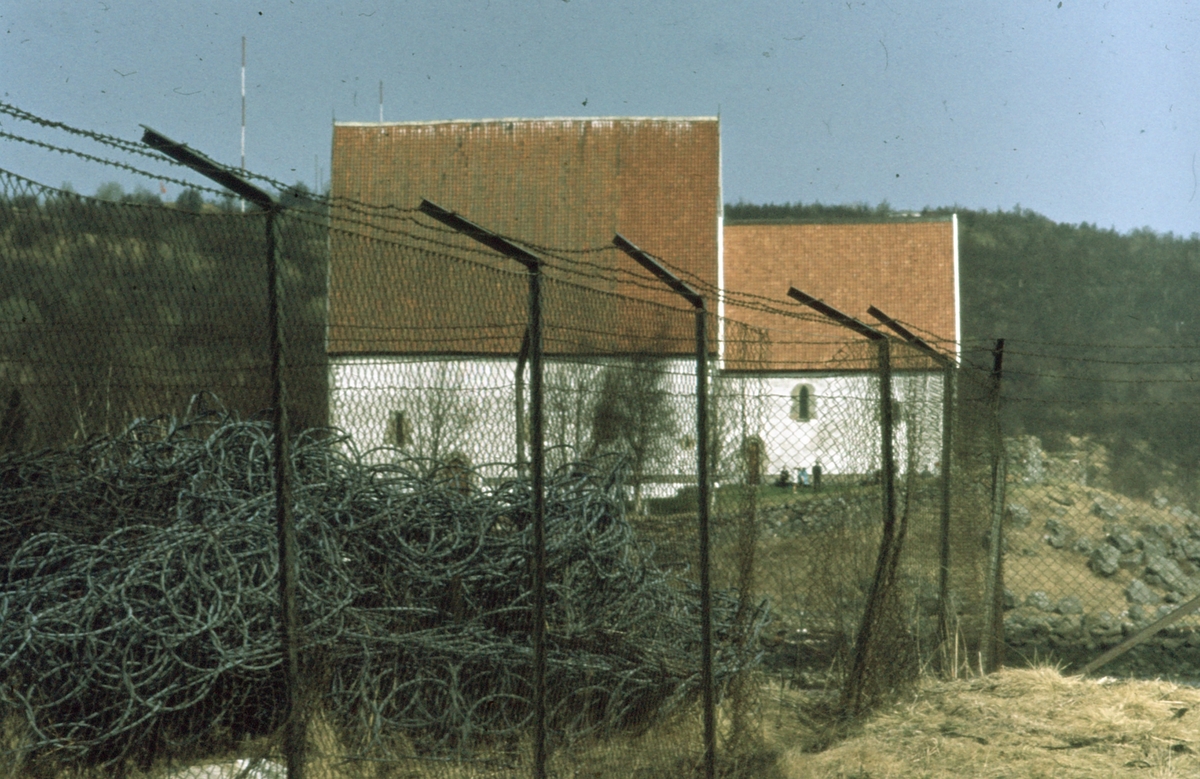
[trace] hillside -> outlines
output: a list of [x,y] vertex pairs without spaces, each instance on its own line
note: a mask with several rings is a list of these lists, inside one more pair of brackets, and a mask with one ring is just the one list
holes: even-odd
[[[182,411],[192,394],[204,389],[215,393],[231,408],[250,415],[270,406],[265,234],[262,214],[204,209],[204,213],[130,200],[118,204],[49,191],[41,195],[0,199],[0,268],[8,282],[0,299],[0,354],[0,404],[7,405],[0,427],[0,450],[58,446],[102,432],[115,432],[137,416]],[[327,412],[324,342],[326,240],[319,224],[283,219],[278,240],[289,347],[287,377],[293,426],[299,429],[324,424]]]

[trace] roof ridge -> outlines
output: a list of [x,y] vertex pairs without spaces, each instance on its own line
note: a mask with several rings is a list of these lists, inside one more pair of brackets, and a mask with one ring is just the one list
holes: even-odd
[[423,126],[443,124],[477,124],[555,122],[593,122],[597,121],[608,122],[618,121],[635,122],[681,122],[720,121],[718,116],[601,116],[579,117],[553,116],[551,117],[506,117],[471,119],[467,118],[456,119],[423,120],[378,122],[370,121],[334,121],[334,126],[352,127]]

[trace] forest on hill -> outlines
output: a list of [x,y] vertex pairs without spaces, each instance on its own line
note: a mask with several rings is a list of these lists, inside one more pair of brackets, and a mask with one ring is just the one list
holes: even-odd
[[983,366],[990,365],[989,351],[997,338],[1005,338],[1004,413],[1007,434],[1037,434],[1049,450],[1064,447],[1068,436],[1091,436],[1109,448],[1114,482],[1131,493],[1184,484],[1194,501],[1200,469],[1200,323],[1196,302],[1200,297],[1200,235],[1185,237],[1143,229],[1123,233],[1089,224],[1060,224],[1026,208],[990,212],[956,208],[926,209],[920,212],[896,212],[888,206],[799,204],[759,205],[740,203],[725,206],[726,223],[789,222],[870,222],[958,216],[962,322],[965,359]]
[[[230,198],[207,203],[191,189],[168,208],[147,192],[122,193],[116,184],[102,186],[95,199],[41,187],[14,177],[0,181],[9,196],[0,198],[0,269],[6,281],[0,300],[0,451],[57,447],[101,433],[116,434],[135,417],[182,412],[195,392],[209,390],[228,408],[249,417],[270,407],[265,221],[262,212],[241,211]],[[324,332],[327,238],[321,220],[284,217],[278,220],[277,236],[288,339],[289,412],[294,430],[324,424],[327,414]]]

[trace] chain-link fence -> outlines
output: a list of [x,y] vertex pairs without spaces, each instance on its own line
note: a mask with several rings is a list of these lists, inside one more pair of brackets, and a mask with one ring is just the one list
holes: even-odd
[[[761,465],[759,496],[760,539],[757,563],[760,587],[772,597],[773,615],[766,666],[778,685],[822,688],[836,695],[837,706],[848,714],[863,710],[930,671],[954,674],[978,670],[985,654],[996,652],[996,630],[985,603],[989,578],[998,579],[1002,571],[989,569],[987,551],[993,493],[991,475],[997,449],[989,421],[994,419],[993,383],[924,345],[921,350],[901,340],[835,337],[820,344],[789,344],[786,333],[800,321],[795,313],[771,323],[775,359],[746,374],[762,407],[762,419],[752,451]],[[831,352],[833,358],[806,364],[796,361],[797,345]]]
[[[584,763],[603,773],[630,769],[688,773],[704,763],[702,623],[711,618],[714,630],[712,680],[718,699],[757,658],[757,637],[767,610],[720,582],[711,594],[711,617],[702,607],[696,526],[699,494],[695,318],[691,307],[648,290],[644,300],[613,292],[620,255],[614,248],[588,260],[591,279],[552,256],[537,260],[540,315],[534,323],[530,269],[511,258],[534,255],[506,239],[508,258],[412,213],[397,219],[375,216],[369,228],[335,218],[331,254],[332,285],[347,299],[330,299],[332,421],[364,448],[363,459],[393,469],[398,462],[422,470],[481,515],[477,526],[460,513],[454,524],[464,551],[427,570],[430,580],[405,598],[435,603],[439,642],[402,666],[422,684],[355,681],[354,689],[403,689],[386,707],[348,730],[358,734],[386,732],[389,738],[342,744],[326,752],[326,760],[392,764],[434,772],[442,759],[445,772],[485,772],[498,765],[523,773],[537,768],[540,736],[549,769],[567,772]],[[537,705],[533,565],[544,565],[544,712]],[[531,490],[539,468],[545,469],[544,557],[539,564]],[[474,550],[479,543],[509,549],[499,570],[494,554]],[[440,712],[436,720],[417,722],[409,712],[415,707]],[[702,352],[704,363],[716,362],[716,329]],[[364,326],[352,321],[362,311],[376,312]]]
[[[282,287],[291,510],[297,541],[298,688],[289,685],[281,639],[280,571],[272,445],[266,215],[200,203],[194,210],[84,198],[3,173],[0,232],[10,291],[0,303],[4,560],[0,595],[6,758],[14,772],[138,772],[159,777],[302,766],[310,776],[430,776],[615,774],[690,775],[711,766],[748,776],[763,769],[762,730],[776,686],[825,686],[854,714],[933,668],[956,674],[995,653],[995,583],[1001,580],[992,520],[1001,509],[994,381],[901,342],[839,335],[833,358],[801,365],[774,348],[800,314],[775,304],[767,329],[698,309],[616,248],[552,249],[448,227],[421,212],[311,203],[274,214]],[[304,749],[282,737],[289,709],[300,713]],[[710,304],[721,292],[685,277]]]
[[[692,309],[615,293],[548,265],[542,279],[542,331],[532,333],[525,269],[409,213],[397,221],[334,220],[317,210],[279,214],[276,230],[284,279],[285,381],[292,414],[291,493],[299,556],[297,600],[302,687],[289,690],[280,641],[279,569],[271,443],[267,287],[264,214],[95,201],[6,175],[2,226],[12,294],[4,301],[5,454],[4,699],[10,766],[36,772],[79,770],[195,773],[208,764],[275,770],[292,761],[316,775],[528,773],[538,760],[532,734],[541,717],[543,753],[553,767],[581,760],[688,772],[704,763],[702,624],[712,620],[711,682],[719,705],[748,697],[731,680],[754,667],[767,608],[750,594],[745,563],[736,578],[718,571],[706,605],[697,576],[698,382]],[[718,334],[749,355],[758,336],[714,320],[700,362],[719,366]],[[280,739],[290,700],[303,714],[306,751],[295,761]],[[326,322],[325,267],[334,279],[352,264],[351,305],[331,298]],[[545,597],[538,620],[531,576],[543,565]],[[752,511],[738,514],[744,547],[755,520]],[[718,516],[742,504],[722,494]],[[721,752],[736,745],[722,723]],[[713,452],[713,471],[734,472]],[[532,533],[541,510],[543,543]],[[635,740],[653,726],[659,738]]]
[[[1185,419],[1195,407],[1190,397],[1190,379],[1176,374],[1180,365],[1191,364],[1194,348],[1184,345],[1148,354],[1127,352],[1128,347],[1071,347],[1066,369],[1058,345],[1017,344],[1015,381],[1005,380],[1007,494],[1005,514],[1005,636],[1012,663],[1047,659],[1073,670],[1087,669],[1112,675],[1167,676],[1191,680],[1200,672],[1200,621],[1195,612],[1200,585],[1200,519],[1195,512],[1195,478],[1185,444],[1192,438]],[[1174,444],[1176,457],[1163,456]]]
[[[115,769],[177,765],[258,739],[246,754],[253,756],[279,727],[286,709],[279,671],[278,592],[270,460],[271,425],[258,414],[271,405],[266,215],[208,206],[193,210],[127,202],[105,202],[47,188],[4,172],[1,211],[5,272],[0,377],[7,403],[2,425],[3,607],[5,758],[7,771],[56,772],[91,766]],[[325,233],[318,220],[296,219],[276,232],[291,358],[286,374],[295,432],[323,424],[327,408],[324,343]],[[319,459],[325,443],[312,436],[298,440],[298,459]],[[310,598],[307,618],[329,605]]]

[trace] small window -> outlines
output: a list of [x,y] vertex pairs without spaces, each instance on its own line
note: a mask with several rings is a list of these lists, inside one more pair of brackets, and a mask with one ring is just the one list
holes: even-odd
[[798,384],[791,390],[791,404],[790,417],[797,421],[809,421],[815,417],[815,394],[812,386],[807,384]]
[[391,446],[404,447],[411,444],[412,433],[411,426],[403,410],[392,410],[389,416],[384,438],[384,443]]

